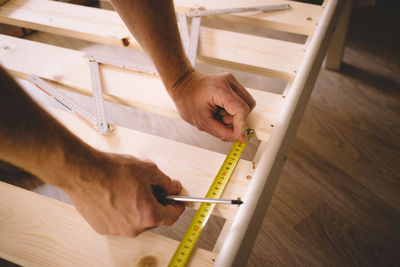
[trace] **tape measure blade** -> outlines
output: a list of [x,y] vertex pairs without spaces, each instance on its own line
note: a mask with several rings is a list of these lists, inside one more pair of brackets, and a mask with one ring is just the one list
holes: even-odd
[[[175,252],[168,266],[171,267],[181,267],[185,265],[203,229],[212,213],[212,211],[216,204],[212,203],[202,203],[196,213]],[[205,197],[208,198],[219,198],[228,182],[233,172],[236,167],[242,153],[247,144],[248,143],[240,143],[239,141],[235,141],[230,151],[226,157],[217,174]],[[248,139],[252,136],[251,132]]]

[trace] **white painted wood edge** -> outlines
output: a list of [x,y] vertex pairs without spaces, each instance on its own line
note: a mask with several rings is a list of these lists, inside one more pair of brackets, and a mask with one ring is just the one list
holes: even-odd
[[[251,183],[244,198],[244,203],[240,208],[227,235],[220,252],[217,258],[215,266],[227,267],[228,266],[245,266],[247,260],[268,206],[277,183],[284,161],[286,153],[295,135],[290,135],[289,131],[297,129],[296,124],[296,118],[298,126],[302,114],[295,114],[296,109],[299,104],[306,105],[300,101],[305,89],[309,84],[309,80],[315,71],[315,62],[322,63],[321,47],[331,27],[334,15],[337,15],[338,4],[341,0],[331,0],[327,4],[319,26],[309,46],[302,64],[288,96],[288,101],[283,108],[278,120],[276,127],[272,134],[269,142],[261,157]],[[263,211],[261,215],[259,211]]]

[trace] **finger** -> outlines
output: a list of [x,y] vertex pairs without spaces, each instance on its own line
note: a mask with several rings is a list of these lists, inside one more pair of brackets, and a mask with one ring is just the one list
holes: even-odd
[[234,136],[233,129],[223,124],[222,122],[210,117],[205,123],[206,127],[204,130],[213,135],[219,138],[223,141],[234,141]]
[[165,225],[170,226],[176,222],[176,221],[184,211],[185,210],[185,206],[182,204],[174,204],[172,205],[166,205],[165,208],[164,206],[162,211],[164,216],[163,217],[160,223],[160,225]]
[[235,77],[232,77],[234,78],[230,80],[230,84],[233,90],[247,103],[250,108],[250,110],[253,110],[256,104],[256,101],[246,89],[245,87],[244,87],[237,81]]
[[225,115],[222,117],[222,121],[225,123],[223,124],[229,125],[233,125],[233,116],[232,116],[228,114],[229,115]]
[[150,178],[150,182],[152,185],[156,185],[161,187],[165,190],[167,194],[171,195],[173,194],[177,194],[181,191],[182,187],[181,183],[177,180],[173,180],[166,175],[161,171],[157,168],[157,172],[153,174]]
[[216,116],[212,116],[216,119],[221,121],[226,125],[232,125],[233,117],[227,112],[223,108],[219,107],[218,106],[218,110]]
[[234,128],[233,131],[233,136],[237,139],[242,142],[247,142],[247,133],[245,125],[246,125],[247,117],[250,112],[250,108],[245,101],[241,98],[232,90],[226,91],[224,89],[223,94],[217,95],[215,100],[216,104],[223,107],[233,118],[232,124]]
[[247,129],[246,127],[247,115],[242,114],[238,114],[233,116],[234,136],[236,139],[242,142],[247,142],[248,140]]

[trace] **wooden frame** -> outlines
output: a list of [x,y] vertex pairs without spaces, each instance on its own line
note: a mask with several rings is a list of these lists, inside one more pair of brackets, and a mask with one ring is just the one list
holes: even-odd
[[[202,27],[200,39],[198,62],[202,61],[284,80],[288,83],[284,94],[275,94],[249,88],[258,105],[250,118],[250,127],[254,127],[261,144],[253,162],[241,160],[223,196],[227,198],[244,197],[244,204],[240,207],[218,207],[213,214],[228,219],[213,250],[196,249],[188,265],[192,266],[245,266],[284,164],[285,158],[298,126],[317,77],[340,13],[346,1],[326,0],[322,6],[279,0],[271,0],[270,3],[290,3],[292,10],[263,14],[222,15],[213,19],[268,29],[307,35],[309,40],[304,44],[300,44],[206,27]],[[71,206],[1,182],[0,187],[0,257],[25,265],[69,266],[73,263],[88,266],[123,266],[147,260],[155,261],[161,266],[166,265],[179,242],[147,232],[134,239],[98,236]],[[49,110],[57,119],[83,140],[102,150],[131,154],[152,159],[167,174],[174,177],[184,177],[183,185],[188,194],[197,195],[205,194],[225,155],[116,126],[114,132],[108,136],[96,135],[82,123],[64,112]],[[0,22],[22,27],[108,44],[138,48],[138,45],[123,25],[116,12],[44,0],[13,0],[0,8]],[[88,95],[90,91],[90,79],[88,66],[82,52],[0,35],[0,63],[16,77],[23,78],[34,72],[50,82],[56,87]],[[104,66],[102,72],[107,100],[164,115],[178,118],[177,111],[166,93],[158,77]],[[209,8],[234,7],[263,4],[261,0],[242,1],[238,0],[224,1],[199,0],[187,1],[175,0],[178,11],[198,6]],[[135,93],[122,85],[133,82],[138,85]]]

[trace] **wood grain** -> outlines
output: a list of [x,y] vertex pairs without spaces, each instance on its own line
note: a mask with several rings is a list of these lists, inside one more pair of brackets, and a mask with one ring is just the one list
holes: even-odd
[[[94,232],[91,228],[72,206],[5,183],[0,182],[0,256],[21,265],[40,266],[138,266],[142,259],[152,257],[159,266],[166,266],[179,242],[150,232],[143,233],[136,238],[129,238],[102,236]],[[213,253],[200,249],[196,249],[189,265],[194,266],[211,266],[215,257]]]
[[400,39],[396,33],[400,24],[400,20],[394,11],[400,7],[400,3],[393,1],[382,1],[372,8],[354,9],[344,55],[344,63],[339,72],[322,70],[287,161],[268,213],[265,219],[248,266],[400,266],[400,153],[400,97],[399,90],[400,80],[399,47]]
[[[64,88],[88,95],[92,94],[92,88],[88,61],[84,56],[83,52],[48,45],[6,36],[0,34],[0,63],[16,77],[25,78],[34,73],[57,84],[53,85],[66,85]],[[102,65],[101,70],[105,99],[111,101],[175,118],[180,118],[175,106],[165,89],[159,77],[106,65]],[[280,95],[258,90],[248,89],[259,105],[249,116],[249,127],[255,129],[259,139],[268,140],[273,129],[271,125],[275,124],[280,110],[286,100]]]
[[[0,22],[22,27],[63,35],[84,40],[106,44],[139,48],[140,46],[132,36],[115,11],[105,10],[53,1],[15,0],[4,5],[0,10]],[[273,77],[288,80],[292,80],[304,54],[302,45],[266,38],[220,30],[212,28],[202,27],[200,32],[199,49],[199,54],[205,62],[216,62],[220,65],[250,72],[267,74]],[[256,66],[253,70],[250,66]]]
[[[51,109],[47,110],[68,129],[74,134],[85,142],[94,147],[103,151],[126,154],[130,154],[136,157],[153,161],[167,175],[181,181],[183,187],[182,194],[192,196],[205,196],[220,167],[225,159],[225,155],[202,149],[159,137],[128,129],[122,127],[114,126],[114,130],[109,135],[101,135],[71,114],[66,112]],[[242,198],[250,181],[246,177],[253,173],[252,163],[244,160],[240,160],[234,173],[220,198],[233,199]],[[233,218],[239,208],[234,205],[218,205],[214,210],[214,214],[227,218]],[[197,203],[191,207],[199,207]]]

